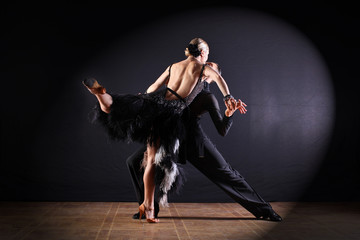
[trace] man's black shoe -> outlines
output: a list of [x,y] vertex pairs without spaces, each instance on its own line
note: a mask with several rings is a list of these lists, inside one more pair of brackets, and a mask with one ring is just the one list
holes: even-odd
[[268,210],[264,213],[260,215],[257,215],[256,217],[257,219],[273,221],[279,222],[282,221],[281,215],[280,217],[274,210],[270,209]]
[[[139,212],[135,214],[131,217],[134,219],[139,219]],[[146,219],[145,213],[142,217],[142,219]]]

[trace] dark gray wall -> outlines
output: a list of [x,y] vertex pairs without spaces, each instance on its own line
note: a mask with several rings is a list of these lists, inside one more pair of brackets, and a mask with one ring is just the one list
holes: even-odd
[[[45,5],[46,11],[37,11],[37,6],[8,5],[5,12],[7,27],[4,39],[6,68],[3,75],[6,88],[3,92],[2,149],[1,200],[136,201],[124,160],[140,146],[136,143],[130,144],[110,142],[102,129],[89,123],[88,114],[96,99],[80,84],[84,76],[96,76],[111,92],[140,93],[157,78],[168,65],[184,58],[183,51],[187,43],[194,37],[203,37],[210,45],[210,61],[218,62],[222,66],[223,74],[233,94],[247,103],[249,112],[243,116],[237,113],[230,133],[224,138],[218,136],[208,116],[202,120],[206,132],[233,167],[246,177],[249,182],[267,201],[323,200],[348,200],[359,199],[359,195],[351,190],[358,186],[359,154],[357,147],[359,111],[353,104],[359,101],[354,86],[356,77],[355,66],[355,23],[359,20],[347,9],[301,5],[297,9],[284,5],[281,9],[269,4],[217,5],[209,2],[207,9],[198,6],[171,8],[167,11],[145,8],[114,8],[102,5]],[[187,168],[188,182],[181,196],[173,196],[169,201],[232,201],[188,163]],[[212,86],[213,92],[222,100],[216,86]]]

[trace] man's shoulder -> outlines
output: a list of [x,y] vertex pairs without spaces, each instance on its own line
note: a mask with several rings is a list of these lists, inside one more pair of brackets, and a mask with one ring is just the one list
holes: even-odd
[[203,102],[201,103],[207,106],[210,107],[215,105],[216,106],[218,105],[218,101],[213,93],[212,93],[208,91],[204,91],[200,92],[197,98],[199,102]]
[[212,92],[203,90],[203,92],[202,90],[199,94],[199,96],[211,98],[215,96],[214,95]]
[[213,101],[217,101],[216,97],[215,96],[212,92],[208,91],[203,91],[199,93],[199,96],[210,100]]

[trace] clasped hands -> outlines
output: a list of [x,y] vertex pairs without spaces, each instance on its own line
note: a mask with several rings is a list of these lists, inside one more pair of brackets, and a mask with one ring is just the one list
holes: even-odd
[[225,115],[228,117],[232,116],[237,109],[239,110],[241,114],[244,114],[248,111],[246,110],[248,109],[244,108],[248,106],[243,102],[240,99],[236,100],[233,98],[231,98],[226,101],[225,100],[225,104],[227,108],[225,111]]

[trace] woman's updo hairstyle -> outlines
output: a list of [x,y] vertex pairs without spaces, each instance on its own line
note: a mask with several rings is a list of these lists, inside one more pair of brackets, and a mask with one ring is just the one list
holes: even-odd
[[203,39],[199,38],[196,38],[192,39],[185,50],[185,54],[187,57],[191,55],[195,57],[196,57],[200,56],[201,52],[209,49],[208,45]]

